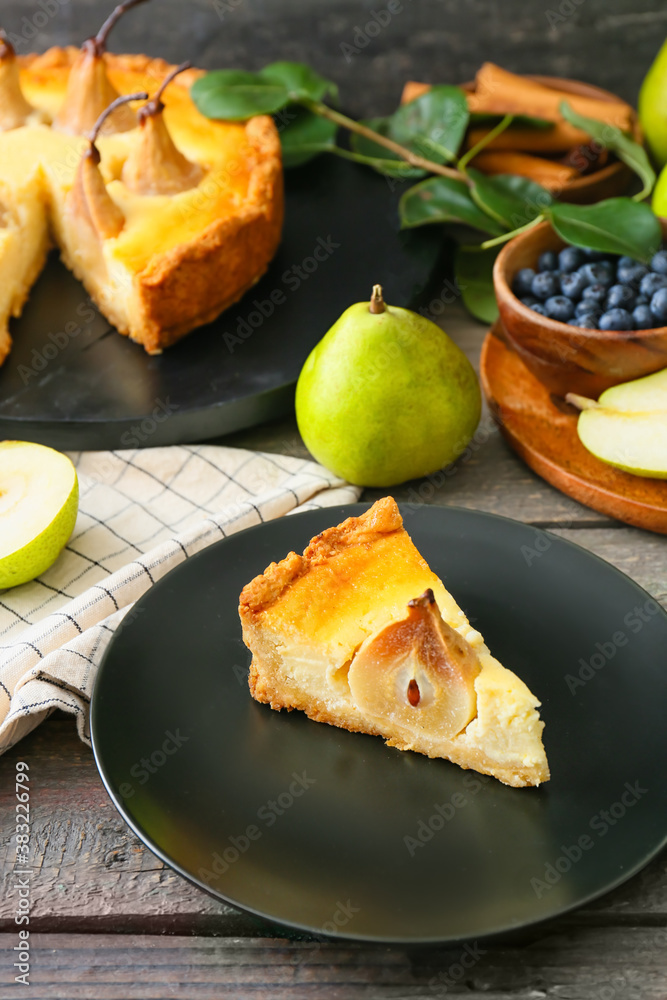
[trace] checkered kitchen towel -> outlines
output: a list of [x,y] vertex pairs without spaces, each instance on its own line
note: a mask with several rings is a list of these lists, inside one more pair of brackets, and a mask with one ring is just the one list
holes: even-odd
[[37,580],[0,593],[0,753],[19,741],[56,707],[76,715],[80,739],[89,743],[89,705],[94,678],[103,653],[116,627],[138,598],[173,567],[220,538],[247,527],[288,513],[356,501],[360,492],[309,460],[222,447],[202,445],[108,452],[82,452],[71,456],[77,467],[80,487],[80,509],[73,537],[53,567]]

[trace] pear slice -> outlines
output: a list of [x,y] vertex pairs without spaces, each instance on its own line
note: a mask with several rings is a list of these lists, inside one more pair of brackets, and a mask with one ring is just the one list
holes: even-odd
[[640,412],[667,411],[667,368],[650,375],[609,388],[600,397],[597,403],[608,409],[624,412]]
[[30,116],[35,114],[35,110],[24,97],[20,86],[19,71],[14,49],[10,43],[4,31],[0,31],[0,131],[7,131],[24,125]]
[[143,195],[172,195],[197,186],[203,175],[203,170],[199,165],[188,160],[176,147],[164,122],[162,96],[166,88],[175,77],[190,66],[190,62],[184,62],[169,73],[152,99],[138,111],[140,131],[139,142],[134,146],[123,167],[122,180],[131,191]]
[[603,392],[597,402],[574,394],[567,394],[566,400],[581,410],[577,427],[579,437],[583,445],[600,460],[630,474],[653,478],[667,478],[667,368],[645,377],[613,387]]
[[475,681],[481,669],[478,657],[467,641],[442,619],[433,592],[430,588],[421,597],[409,602],[407,618],[393,622],[365,641],[353,658],[348,673],[350,692],[357,707],[368,717],[380,723],[384,721],[409,733],[431,734],[435,737],[451,738],[460,733],[476,715],[477,707]]
[[78,482],[75,468],[68,457],[52,449],[35,443],[11,441],[5,441],[0,444],[0,588],[13,587],[33,579],[47,570],[55,561],[71,536],[76,520],[78,508]]
[[[54,128],[69,134],[84,135],[90,131],[102,113],[119,95],[108,76],[104,58],[108,34],[124,12],[146,0],[126,0],[113,10],[96,35],[83,43],[80,52],[69,73],[65,98],[54,122]],[[136,114],[128,107],[122,104],[116,108],[113,115],[104,121],[104,133],[111,133],[131,130],[137,126]]]

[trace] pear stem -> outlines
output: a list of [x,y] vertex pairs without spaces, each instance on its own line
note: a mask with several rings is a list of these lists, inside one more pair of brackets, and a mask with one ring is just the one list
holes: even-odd
[[369,311],[373,314],[380,314],[386,311],[386,307],[383,298],[381,285],[377,284],[373,286],[372,295],[370,300]]
[[113,101],[108,106],[99,116],[89,136],[91,151],[96,149],[95,144],[102,126],[111,113],[118,107],[133,100],[144,100],[148,98],[147,92],[139,92],[120,96]]
[[145,0],[127,0],[117,6],[107,18],[99,30],[96,36],[88,40],[96,56],[100,56],[105,52],[107,39],[112,28],[126,11],[139,4],[145,2]]
[[164,79],[154,97],[145,104],[138,112],[138,116],[140,123],[145,118],[149,116],[153,116],[161,112],[164,106],[161,100],[162,95],[169,84],[179,74],[191,66],[190,61],[185,61],[171,71]]
[[580,410],[592,409],[598,407],[598,402],[574,393],[567,393],[565,397],[566,402]]

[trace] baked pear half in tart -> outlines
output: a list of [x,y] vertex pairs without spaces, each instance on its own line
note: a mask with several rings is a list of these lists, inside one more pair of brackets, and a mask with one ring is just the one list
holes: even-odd
[[[242,123],[210,120],[199,113],[188,92],[200,71],[140,55],[116,55],[106,52],[106,35],[119,14],[133,3],[120,6],[97,35],[80,48],[52,48],[42,55],[16,56],[7,38],[0,40],[0,363],[10,350],[8,320],[19,314],[52,245],[59,247],[63,259],[110,322],[154,355],[200,325],[211,321],[246,292],[264,273],[279,244],[283,215],[282,169],[279,136],[271,117],[259,116]],[[135,100],[117,101],[122,96],[134,95]]]
[[543,725],[537,710],[540,704],[522,680],[496,660],[446,588],[425,562],[409,537],[394,499],[386,496],[359,517],[352,517],[314,537],[301,556],[293,551],[246,585],[241,594],[239,609],[245,643],[252,653],[249,681],[251,696],[275,709],[300,709],[314,720],[358,732],[382,736],[391,746],[449,760],[462,767],[490,775],[511,786],[533,786],[549,780],[549,768],[541,737]]

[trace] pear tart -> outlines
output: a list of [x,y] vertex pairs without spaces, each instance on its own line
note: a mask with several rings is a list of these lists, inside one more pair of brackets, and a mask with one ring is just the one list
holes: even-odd
[[411,542],[394,499],[381,498],[362,517],[353,517],[313,538],[302,555],[292,552],[249,583],[242,591],[239,609],[245,642],[252,654],[249,681],[251,696],[275,709],[301,709],[312,719],[353,731],[382,736],[390,746],[447,759],[464,768],[490,775],[511,786],[539,785],[550,777],[541,735],[544,726],[537,711],[540,703],[524,683],[491,655],[482,638]]
[[[151,353],[158,353],[197,326],[209,322],[242,296],[263,274],[279,243],[283,214],[282,173],[279,137],[271,117],[260,116],[241,123],[208,120],[196,110],[188,89],[201,72],[140,55],[107,54],[100,35],[81,48],[53,48],[42,55],[16,57],[7,40],[0,42],[0,363],[10,349],[8,318],[18,315],[53,243],[109,321]],[[117,104],[101,124],[91,153],[90,134],[101,114],[121,95],[133,95],[138,99]]]

